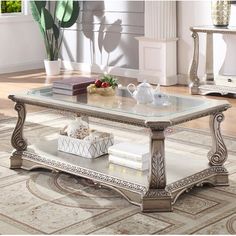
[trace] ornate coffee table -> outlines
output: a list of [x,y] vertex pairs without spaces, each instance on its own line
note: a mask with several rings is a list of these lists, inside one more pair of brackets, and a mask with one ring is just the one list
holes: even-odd
[[[53,170],[66,172],[92,180],[100,185],[109,187],[117,191],[125,197],[130,202],[141,207],[142,211],[146,212],[153,211],[171,211],[175,202],[180,194],[196,186],[200,186],[205,183],[209,183],[215,186],[228,185],[228,173],[226,169],[223,165],[227,158],[227,150],[220,131],[220,124],[224,118],[222,112],[228,109],[231,105],[226,101],[222,101],[170,95],[171,106],[138,105],[131,97],[122,97],[118,96],[110,97],[103,97],[99,95],[90,95],[84,94],[77,97],[73,97],[53,94],[51,87],[46,87],[16,94],[8,96],[15,104],[15,109],[18,113],[18,120],[15,128],[13,132],[11,141],[14,148],[10,161],[11,168],[22,168],[28,170],[41,167]],[[88,159],[64,153],[57,151],[57,144],[56,140],[41,140],[36,144],[27,146],[27,143],[23,135],[23,129],[26,116],[26,111],[25,104],[27,104],[75,113],[76,115],[93,117],[148,128],[150,132],[150,164],[149,171],[140,172],[140,175],[134,174],[138,171],[127,168],[127,171],[119,171],[109,168],[108,159],[106,155],[97,159]],[[165,156],[165,130],[169,127],[205,116],[209,116],[209,121],[212,139],[212,147],[208,154],[208,161],[207,157],[202,160],[194,159],[190,157],[175,155]]]

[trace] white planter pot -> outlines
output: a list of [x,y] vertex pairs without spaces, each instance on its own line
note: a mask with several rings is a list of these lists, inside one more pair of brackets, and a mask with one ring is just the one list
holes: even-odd
[[61,60],[59,59],[56,61],[50,61],[46,59],[45,58],[44,62],[46,73],[49,76],[55,75],[59,75],[60,73],[61,64]]

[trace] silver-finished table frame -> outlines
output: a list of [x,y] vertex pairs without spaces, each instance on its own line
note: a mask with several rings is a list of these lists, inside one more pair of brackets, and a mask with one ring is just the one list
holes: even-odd
[[[222,84],[217,84],[214,77],[213,58],[213,34],[217,33],[224,34],[236,34],[236,27],[221,28],[212,26],[197,26],[195,27],[190,27],[190,31],[192,32],[192,36],[194,43],[194,48],[193,57],[189,73],[190,83],[189,88],[190,86],[190,93],[194,95],[198,94],[205,95],[212,93],[219,93],[223,95],[230,94],[236,94],[236,88],[234,84],[230,78],[227,84],[222,86]],[[199,57],[199,33],[206,33],[206,56],[205,73],[205,77],[203,81],[199,79],[197,71],[198,71]]]
[[[115,116],[109,113],[91,112],[91,110],[75,109],[71,107],[53,104],[53,103],[41,101],[35,101],[18,96],[10,95],[9,98],[15,102],[15,109],[18,114],[18,120],[12,135],[11,142],[14,149],[10,158],[10,168],[14,169],[21,168],[29,170],[40,167],[69,173],[90,179],[97,183],[111,188],[117,191],[124,196],[127,200],[136,205],[140,206],[143,212],[164,211],[172,211],[174,203],[180,194],[196,186],[200,186],[205,183],[209,183],[215,186],[228,185],[228,173],[226,169],[223,165],[227,158],[227,150],[222,137],[220,129],[220,125],[224,118],[223,112],[229,108],[230,104],[219,101],[219,105],[214,107],[214,109],[209,108],[201,112],[196,112],[190,116],[188,115],[182,118],[174,119],[170,122],[165,121],[161,122],[147,121],[144,123],[135,119]],[[150,153],[151,151],[150,167],[148,177],[148,186],[139,185],[129,180],[123,180],[87,169],[67,163],[67,164],[56,161],[52,161],[46,157],[40,156],[27,150],[27,142],[23,135],[23,131],[26,114],[25,104],[40,106],[59,110],[72,112],[78,115],[86,115],[124,123],[148,127],[150,131]],[[210,125],[212,140],[212,147],[208,154],[209,164],[208,168],[182,179],[167,185],[166,180],[165,153],[165,129],[169,126],[185,122],[190,120],[199,118],[205,116],[209,116],[210,120],[209,125]]]

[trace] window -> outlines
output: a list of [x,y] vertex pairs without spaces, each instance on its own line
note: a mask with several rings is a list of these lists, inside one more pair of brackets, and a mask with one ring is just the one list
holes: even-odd
[[7,14],[18,13],[22,13],[22,1],[20,0],[13,0],[15,1],[11,0],[7,1],[0,0],[0,14]]

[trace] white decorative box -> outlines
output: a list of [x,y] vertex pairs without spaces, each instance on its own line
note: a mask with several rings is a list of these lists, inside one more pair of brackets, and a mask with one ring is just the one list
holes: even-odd
[[114,144],[114,138],[112,134],[108,136],[99,139],[95,141],[88,141],[74,138],[63,135],[60,134],[58,138],[58,150],[64,152],[73,154],[87,158],[95,158],[108,153],[108,148]]

